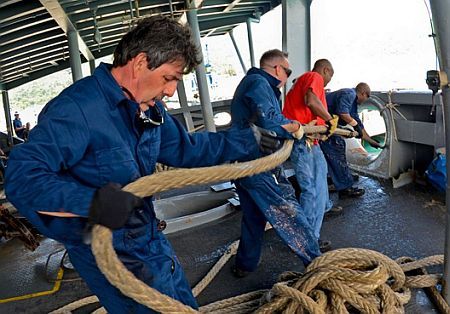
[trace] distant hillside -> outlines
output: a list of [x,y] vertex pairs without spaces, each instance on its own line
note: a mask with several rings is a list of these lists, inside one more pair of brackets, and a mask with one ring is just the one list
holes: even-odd
[[9,91],[10,103],[11,110],[21,110],[33,106],[46,104],[51,99],[61,92],[66,87],[72,83],[71,75],[69,70],[64,70],[53,74],[31,82],[20,86]]

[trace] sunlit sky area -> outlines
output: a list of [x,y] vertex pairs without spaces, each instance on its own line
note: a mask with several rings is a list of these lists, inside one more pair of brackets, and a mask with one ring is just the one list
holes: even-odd
[[[433,39],[429,37],[431,29],[427,7],[423,0],[313,0],[311,7],[311,27],[312,49],[311,56],[312,62],[320,58],[328,58],[335,68],[335,75],[328,86],[331,90],[354,86],[360,81],[365,81],[370,84],[373,90],[383,91],[394,89],[407,89],[426,90],[425,77],[426,71],[437,67]],[[259,24],[252,24],[252,29],[256,61],[268,49],[277,48],[281,49],[281,5],[263,16]],[[224,38],[213,37],[206,40],[210,55],[221,56],[219,60],[235,59],[235,68],[242,71],[228,35]],[[245,24],[236,28],[234,33],[242,55],[248,68],[250,63],[246,26]]]
[[[328,58],[335,68],[335,75],[327,87],[332,90],[347,87],[353,87],[360,81],[366,81],[374,91],[385,91],[395,89],[427,90],[425,79],[426,70],[436,69],[436,57],[431,31],[430,21],[426,4],[423,0],[313,0],[311,7],[311,27],[312,49],[311,56],[312,62],[319,58]],[[213,76],[213,86],[209,86],[212,100],[217,100],[231,98],[238,83],[244,74],[229,35],[204,38],[202,42],[206,61],[210,63],[215,72],[223,72],[224,67],[237,75],[225,77]],[[281,49],[282,43],[281,26],[281,5],[264,15],[259,23],[252,23],[252,31],[256,64],[264,51],[275,48]],[[247,68],[250,69],[250,62],[246,23],[234,28],[234,35]],[[38,113],[44,104],[38,104],[33,108],[22,110],[22,120],[34,124]],[[196,88],[193,75],[185,78],[187,97],[195,101]],[[69,82],[70,70],[60,72]],[[83,68],[83,74],[88,75],[88,68],[86,64]],[[50,79],[61,79],[53,77],[41,80],[43,85]],[[10,91],[10,97],[16,92],[20,92],[18,88]],[[11,112],[17,110],[11,102]],[[105,58],[106,62],[111,62],[111,58]],[[176,95],[172,100],[177,101]],[[172,106],[178,106],[175,102]]]

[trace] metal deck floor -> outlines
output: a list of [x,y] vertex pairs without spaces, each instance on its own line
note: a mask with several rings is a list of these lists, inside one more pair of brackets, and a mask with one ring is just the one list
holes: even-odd
[[[445,212],[442,203],[444,196],[436,193],[430,188],[413,184],[394,190],[390,182],[362,176],[358,184],[366,189],[366,195],[359,199],[349,199],[339,202],[344,208],[343,213],[326,217],[323,225],[322,238],[331,240],[333,248],[354,247],[366,248],[376,250],[392,258],[407,256],[418,258],[443,253],[444,247]],[[240,212],[212,223],[176,233],[169,236],[190,283],[194,286],[207,272],[222,254],[230,243],[239,238],[240,230]],[[221,299],[264,288],[270,288],[282,272],[287,270],[302,271],[304,267],[299,259],[282,243],[272,229],[266,233],[261,264],[256,272],[243,279],[234,278],[230,272],[231,260],[207,288],[198,297],[199,304],[203,305]],[[12,281],[41,288],[38,284],[43,281],[42,272],[47,256],[60,247],[56,242],[46,239],[35,252],[27,252],[18,241],[0,242],[0,295],[6,295],[5,291],[9,291]],[[61,288],[54,294],[4,303],[0,303],[0,313],[47,313],[75,300],[90,295],[89,290],[82,281],[62,282]],[[406,307],[406,313],[437,313],[422,290],[416,290],[410,302]],[[78,309],[75,313],[91,313],[99,304]],[[21,279],[22,273],[34,274],[33,281]],[[338,195],[331,193],[332,198],[336,200]],[[4,254],[13,250],[15,255]],[[74,277],[69,271],[65,275]]]

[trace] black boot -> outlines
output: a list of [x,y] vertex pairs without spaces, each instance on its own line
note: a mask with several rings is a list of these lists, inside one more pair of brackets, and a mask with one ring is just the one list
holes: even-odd
[[319,239],[318,244],[319,242],[319,248],[322,254],[323,253],[324,253],[330,250],[331,248],[331,241],[327,240],[323,240]]
[[365,190],[360,188],[352,187],[342,190],[339,191],[339,198],[350,198],[359,197],[365,194]]

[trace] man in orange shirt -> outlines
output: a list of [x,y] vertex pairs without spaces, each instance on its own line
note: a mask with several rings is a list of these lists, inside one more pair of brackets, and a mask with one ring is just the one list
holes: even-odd
[[[330,248],[330,241],[320,241],[320,231],[323,218],[329,199],[327,180],[327,166],[326,161],[317,140],[308,139],[304,138],[295,142],[291,155],[297,180],[301,189],[299,200],[300,205],[313,228],[316,237],[323,252]],[[333,119],[332,115],[328,114],[324,87],[329,83],[334,73],[333,67],[327,59],[319,59],[315,63],[312,71],[305,73],[297,79],[295,83],[288,93],[286,97],[283,113],[288,119],[295,120],[303,124],[327,125],[330,134],[337,124],[337,119]]]

